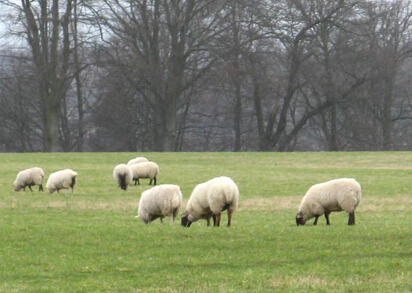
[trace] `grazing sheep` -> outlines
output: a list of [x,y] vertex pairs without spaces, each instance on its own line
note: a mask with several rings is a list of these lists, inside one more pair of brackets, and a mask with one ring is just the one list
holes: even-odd
[[70,169],[66,169],[64,170],[58,171],[51,174],[50,175],[47,182],[46,187],[49,191],[51,194],[57,190],[58,194],[60,189],[66,189],[66,194],[68,193],[68,189],[71,188],[73,194],[74,190],[74,186],[76,185],[77,174],[78,175],[76,172]]
[[124,190],[127,190],[128,187],[132,181],[133,178],[133,174],[131,168],[125,164],[119,164],[114,168],[113,175],[114,179],[118,182],[119,187]]
[[302,199],[296,219],[297,226],[303,225],[311,218],[315,217],[314,225],[316,225],[319,217],[323,214],[325,215],[327,225],[330,225],[329,216],[330,212],[346,211],[349,215],[348,225],[355,225],[355,210],[362,198],[362,192],[360,184],[355,179],[341,178],[318,184],[313,185]]
[[228,177],[218,177],[197,185],[194,189],[187,204],[187,211],[182,216],[181,225],[188,227],[194,222],[200,219],[207,219],[207,226],[210,226],[210,218],[213,216],[214,226],[220,226],[221,212],[225,210],[228,210],[228,222],[227,226],[231,226],[231,221],[232,213],[237,209],[239,200],[239,189],[233,180]]
[[31,187],[35,185],[39,185],[39,191],[43,191],[43,187],[42,182],[45,175],[43,170],[42,169],[38,167],[34,167],[34,168],[27,169],[22,171],[18,173],[16,179],[13,184],[14,188],[15,191],[19,191],[23,188],[24,192],[27,185],[31,191],[33,191]]
[[139,203],[138,212],[138,217],[142,219],[145,224],[149,224],[156,219],[159,218],[163,224],[163,217],[169,216],[172,225],[182,203],[182,194],[179,186],[171,184],[164,184],[152,188],[143,192],[140,199]]
[[147,158],[143,157],[136,157],[136,158],[131,160],[126,164],[129,166],[133,164],[144,162],[148,162],[149,160]]
[[131,169],[133,173],[133,179],[135,182],[135,186],[137,182],[140,186],[140,183],[139,178],[150,178],[149,186],[150,185],[151,185],[153,180],[155,186],[157,182],[156,177],[159,173],[159,167],[156,163],[152,162],[143,162],[141,163],[133,164],[129,166]]

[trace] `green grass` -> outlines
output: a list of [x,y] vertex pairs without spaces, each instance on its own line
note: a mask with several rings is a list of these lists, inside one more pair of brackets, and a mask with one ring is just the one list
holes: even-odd
[[[239,210],[233,214],[232,227],[208,228],[205,221],[196,222],[189,228],[157,221],[147,226],[135,217],[141,192],[149,188],[147,180],[142,180],[142,186],[133,186],[126,192],[120,190],[111,176],[114,166],[141,154],[116,153],[0,154],[0,292],[227,292],[412,292],[412,286],[412,153],[408,152],[364,153],[147,153],[143,155],[158,163],[160,167],[159,183],[174,183],[180,185],[186,201],[196,184],[221,175],[231,176],[240,187],[241,197]],[[356,226],[347,226],[347,213],[334,213],[330,215],[331,226],[327,227],[324,218],[319,219],[318,226],[296,227],[294,220],[301,198],[312,184],[340,177],[354,177],[361,183],[364,196],[356,215]],[[40,193],[36,191],[14,192],[11,186],[18,171],[33,166],[42,166],[47,176],[58,169],[71,168],[79,173],[78,184],[73,195]],[[227,222],[225,213],[221,222]]]

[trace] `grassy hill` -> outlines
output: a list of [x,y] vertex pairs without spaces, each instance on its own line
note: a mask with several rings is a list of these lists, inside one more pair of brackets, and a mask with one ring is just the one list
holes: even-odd
[[[412,292],[412,195],[412,152],[363,152],[356,153],[106,153],[0,154],[0,292],[239,292]],[[206,227],[206,221],[195,222],[190,228],[182,228],[179,221],[171,226],[167,218],[163,226],[158,220],[147,226],[136,216],[140,194],[150,187],[147,180],[141,180],[142,186],[132,186],[125,192],[119,189],[112,176],[114,166],[141,154],[160,165],[158,184],[171,183],[180,185],[186,203],[195,185],[217,176],[225,175],[231,177],[239,186],[241,197],[239,210],[234,213],[231,227]],[[317,226],[297,227],[294,220],[301,199],[311,185],[339,177],[354,177],[362,184],[364,198],[357,210],[355,226],[347,226],[348,217],[346,213],[331,213],[331,226],[326,226],[324,217],[320,218]],[[45,184],[49,174],[60,169],[70,168],[78,172],[78,184],[73,194],[51,194],[37,191],[13,192],[12,184],[19,170],[39,165],[46,173]],[[221,222],[226,224],[226,213]]]

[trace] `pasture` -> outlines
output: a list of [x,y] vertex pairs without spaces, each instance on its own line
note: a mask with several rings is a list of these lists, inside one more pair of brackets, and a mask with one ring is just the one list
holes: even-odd
[[[0,154],[0,292],[187,292],[412,292],[412,152],[367,152],[362,153],[70,153]],[[141,179],[141,186],[131,186],[127,192],[120,190],[112,177],[113,167],[138,155],[142,155],[160,165],[158,184],[171,183],[180,185],[186,202],[196,184],[221,175],[229,176],[238,184],[241,196],[239,208],[233,215],[232,227],[226,228],[226,212],[222,216],[223,228],[206,227],[206,221],[198,221],[189,228],[180,227],[180,219],[172,226],[166,218],[163,225],[158,220],[147,226],[136,216],[140,193],[149,188],[147,179]],[[326,226],[324,217],[319,218],[317,227],[312,225],[313,219],[301,228],[296,226],[295,217],[302,197],[311,185],[339,177],[354,177],[362,184],[363,200],[356,211],[356,226],[347,226],[348,216],[345,212],[330,214],[331,226]],[[38,192],[38,187],[33,188],[34,192],[13,192],[12,184],[18,171],[35,166],[41,166],[46,174],[44,186],[50,173],[60,169],[70,168],[78,172],[78,181],[74,194]]]

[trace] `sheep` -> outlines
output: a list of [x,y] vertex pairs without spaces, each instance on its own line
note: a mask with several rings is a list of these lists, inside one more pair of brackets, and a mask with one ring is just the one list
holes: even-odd
[[127,190],[128,187],[132,181],[133,177],[133,173],[130,167],[125,164],[119,164],[114,168],[113,175],[114,179],[118,182],[119,187],[124,190]]
[[68,193],[68,189],[71,188],[72,189],[72,193],[74,193],[74,186],[76,185],[77,177],[78,173],[70,169],[64,169],[66,170],[62,170],[52,173],[49,177],[46,186],[50,193],[51,194],[57,190],[58,194],[60,189],[66,189],[66,194]]
[[346,211],[349,215],[348,225],[355,225],[355,210],[362,198],[362,192],[360,184],[355,179],[347,178],[341,178],[313,185],[306,193],[301,202],[298,213],[296,217],[296,225],[303,225],[311,218],[315,217],[314,225],[316,225],[319,217],[323,214],[325,214],[326,224],[330,226],[329,215],[331,212]]
[[170,221],[172,225],[182,203],[182,193],[178,185],[168,184],[162,184],[145,191],[142,194],[139,202],[138,213],[137,217],[141,218],[145,224],[149,224],[156,219],[159,218],[163,224],[163,218],[170,215]]
[[149,160],[147,158],[143,157],[136,157],[136,158],[131,160],[126,164],[129,166],[133,164],[144,162],[148,162]]
[[42,182],[45,175],[43,170],[42,169],[38,167],[34,167],[34,168],[27,169],[22,171],[18,173],[16,179],[13,184],[14,188],[15,191],[19,191],[23,188],[24,192],[27,185],[31,191],[33,191],[31,187],[35,185],[39,185],[39,191],[43,191],[43,187]]
[[150,178],[149,186],[150,185],[151,185],[153,180],[155,186],[157,182],[157,176],[159,173],[159,167],[156,163],[152,162],[143,162],[141,163],[133,164],[129,166],[131,168],[133,175],[133,181],[135,181],[135,186],[138,182],[139,186],[140,184],[139,178]]
[[221,212],[227,209],[228,215],[228,221],[227,226],[231,226],[231,221],[232,213],[238,208],[239,196],[239,190],[237,185],[231,178],[222,176],[214,178],[206,182],[197,185],[194,189],[187,204],[187,211],[182,216],[181,222],[182,226],[189,227],[194,222],[200,219],[207,219],[207,226],[210,226],[210,218],[213,218],[214,226],[220,226]]

